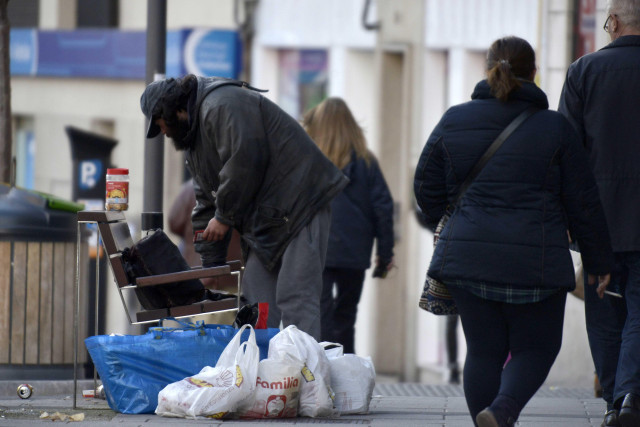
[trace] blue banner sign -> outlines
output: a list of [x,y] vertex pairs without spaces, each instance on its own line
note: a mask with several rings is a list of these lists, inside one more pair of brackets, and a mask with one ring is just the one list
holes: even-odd
[[10,31],[10,70],[11,74],[22,75],[34,75],[36,72],[37,58],[37,31],[32,29],[15,29]]
[[194,30],[187,35],[183,50],[183,57],[187,72],[193,74],[207,76],[215,75],[233,77],[235,69],[235,62],[231,59],[238,59],[241,57],[240,46],[236,32],[224,31]]
[[143,33],[115,31],[87,30],[80,31],[42,31],[38,33],[38,51],[37,76],[116,78],[134,79],[145,76],[145,38]]
[[[46,31],[15,29],[11,31],[10,47],[11,69],[12,75],[130,79],[145,79],[146,41],[146,32],[140,31],[98,30]],[[227,30],[186,29],[167,32],[166,71],[167,77],[179,77],[189,73],[205,76],[216,76],[236,78],[241,71],[241,45],[237,31]]]

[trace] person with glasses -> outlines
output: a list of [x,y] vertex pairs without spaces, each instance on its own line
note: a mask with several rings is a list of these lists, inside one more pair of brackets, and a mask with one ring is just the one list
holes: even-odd
[[616,19],[617,19],[617,15],[613,14],[614,15],[610,14],[607,17],[603,26],[604,31],[608,33],[610,32],[610,26],[609,26],[611,18],[613,17]]
[[616,261],[609,286],[620,295],[606,294],[603,299],[599,299],[592,287],[585,287],[586,324],[591,352],[597,374],[603,389],[602,396],[608,406],[602,426],[640,426],[640,220],[640,103],[640,0],[609,0],[604,30],[609,34],[611,42],[599,51],[584,56],[569,66],[558,108],[575,127],[589,155],[589,162],[596,178],[610,234]]

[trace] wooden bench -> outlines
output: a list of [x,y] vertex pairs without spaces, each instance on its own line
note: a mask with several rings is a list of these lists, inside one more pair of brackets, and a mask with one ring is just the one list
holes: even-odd
[[[167,274],[142,277],[136,278],[132,284],[126,275],[121,252],[126,248],[130,248],[134,243],[124,213],[119,211],[79,211],[78,216],[78,223],[97,223],[98,233],[101,238],[103,247],[114,277],[124,309],[131,324],[139,324],[157,322],[161,319],[169,317],[182,318],[233,310],[237,310],[239,306],[240,286],[240,275],[243,264],[239,261],[230,261],[224,266],[208,268],[192,268],[191,270]],[[123,295],[123,290],[133,290],[140,287],[154,286],[194,279],[217,278],[232,278],[236,281],[238,292],[234,298],[228,298],[215,301],[207,300],[184,306],[179,306],[154,310],[145,310],[140,307],[133,309],[127,303],[128,298]],[[135,320],[131,314],[135,311]]]
[[[74,367],[73,409],[77,409],[78,381],[77,371],[79,355],[80,305],[80,295],[86,291],[80,283],[82,278],[87,278],[86,272],[80,272],[82,253],[88,246],[81,246],[81,224],[97,223],[97,240],[101,241],[118,289],[119,295],[128,319],[131,324],[153,323],[168,317],[182,318],[238,310],[240,302],[240,293],[241,275],[243,266],[241,261],[227,261],[227,265],[213,268],[195,268],[180,272],[138,278],[131,284],[125,272],[121,251],[134,244],[124,213],[117,211],[80,211],[77,215],[78,229],[76,251],[76,271],[75,284],[73,353]],[[129,307],[122,291],[127,290],[134,290],[139,287],[152,286],[202,278],[215,278],[218,284],[229,283],[229,280],[235,280],[238,292],[235,297],[213,301],[206,300],[193,304],[157,310],[139,310],[142,308],[135,298],[138,308]],[[100,244],[96,241],[96,278],[100,277],[99,271],[100,259]],[[97,375],[94,368],[94,390],[97,390]],[[96,317],[99,309],[96,296]],[[135,321],[132,315],[136,310]],[[97,322],[94,333],[97,333]]]

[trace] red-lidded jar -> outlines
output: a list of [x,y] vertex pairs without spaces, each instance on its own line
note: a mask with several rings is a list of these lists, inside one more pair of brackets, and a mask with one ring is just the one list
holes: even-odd
[[108,211],[123,211],[128,209],[129,183],[129,170],[126,168],[107,168],[106,183],[106,196],[105,209]]

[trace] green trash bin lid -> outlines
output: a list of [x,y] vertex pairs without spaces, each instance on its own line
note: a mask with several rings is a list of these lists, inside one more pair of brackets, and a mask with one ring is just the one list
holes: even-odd
[[60,198],[56,196],[47,193],[39,192],[34,190],[34,192],[44,198],[47,202],[48,207],[51,209],[55,209],[70,212],[76,213],[79,211],[84,209],[84,204],[75,202]]
[[0,186],[0,240],[56,241],[73,241],[76,237],[77,226],[76,213],[84,208],[83,204],[70,201],[42,192],[14,187],[4,184]]

